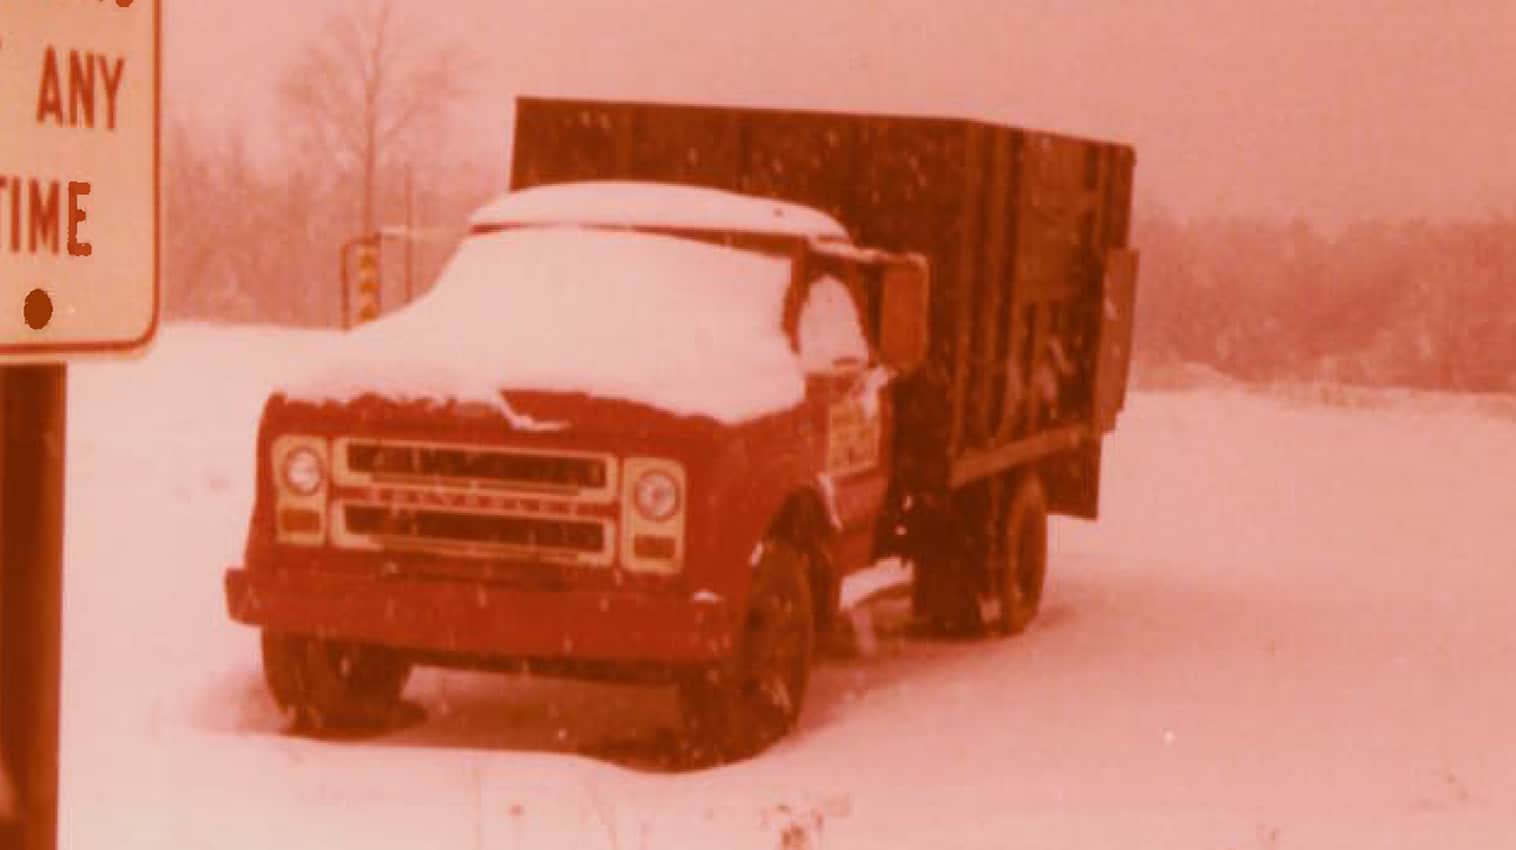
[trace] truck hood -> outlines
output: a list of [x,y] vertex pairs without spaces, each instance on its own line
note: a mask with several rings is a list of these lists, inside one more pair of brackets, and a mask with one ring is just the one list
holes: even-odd
[[290,399],[344,402],[371,395],[397,402],[480,403],[514,416],[501,390],[542,391],[632,402],[682,416],[702,416],[731,425],[795,406],[804,398],[804,369],[780,325],[790,272],[789,261],[757,253],[660,235],[560,227],[515,229],[468,238],[430,291],[413,304],[337,338],[279,384],[278,390]]
[[632,401],[596,397],[583,394],[518,390],[502,393],[498,405],[472,401],[422,399],[400,400],[368,394],[344,401],[326,400],[319,402],[274,394],[265,405],[262,424],[269,434],[298,433],[326,436],[363,435],[390,439],[571,448],[628,452],[646,451],[661,455],[698,451],[716,443],[733,428],[706,416],[678,414]]

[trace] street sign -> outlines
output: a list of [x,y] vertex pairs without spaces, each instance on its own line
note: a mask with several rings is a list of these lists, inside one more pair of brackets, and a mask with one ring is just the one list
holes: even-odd
[[340,249],[340,271],[342,327],[348,329],[378,318],[382,309],[381,249],[383,233],[372,233],[349,240]]
[[5,0],[0,5],[0,165],[0,363],[62,361],[81,355],[130,353],[149,343],[156,329],[159,309],[158,160],[161,0]]
[[358,310],[357,317],[360,322],[371,321],[379,316],[381,294],[380,289],[378,240],[361,244],[354,251],[356,272],[356,287],[358,294]]

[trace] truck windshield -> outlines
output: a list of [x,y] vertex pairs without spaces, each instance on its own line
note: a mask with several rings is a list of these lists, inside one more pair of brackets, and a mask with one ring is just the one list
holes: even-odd
[[555,327],[555,336],[575,333],[592,340],[616,340],[630,335],[641,339],[646,328],[687,336],[702,325],[718,324],[729,330],[776,325],[790,273],[789,260],[671,235],[641,231],[552,226],[518,228],[469,237],[443,271],[432,293],[415,305],[415,313],[459,327],[483,310],[491,312],[499,324],[520,333],[534,333],[543,321]]

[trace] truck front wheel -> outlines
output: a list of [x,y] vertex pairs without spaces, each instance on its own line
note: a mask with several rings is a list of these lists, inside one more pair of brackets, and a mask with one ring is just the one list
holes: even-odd
[[1007,514],[999,574],[997,578],[1000,607],[1000,631],[1005,634],[1016,634],[1024,630],[1036,616],[1042,596],[1047,566],[1047,504],[1045,492],[1037,476],[1029,473],[1019,480]]
[[397,653],[384,647],[334,641],[308,636],[264,631],[262,635],[262,656],[265,678],[279,707],[293,713],[297,727],[319,732],[381,725],[391,717],[412,666]]
[[678,683],[680,708],[690,755],[701,761],[725,761],[755,754],[787,734],[800,714],[808,684],[815,639],[814,607],[807,573],[808,559],[803,552],[785,541],[768,541],[757,568],[735,655],[723,665],[690,675]]

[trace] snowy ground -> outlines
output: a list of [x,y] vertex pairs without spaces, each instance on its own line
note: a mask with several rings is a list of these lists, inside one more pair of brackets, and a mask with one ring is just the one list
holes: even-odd
[[672,722],[670,697],[657,691],[433,672],[413,680],[416,723],[370,742],[318,742],[286,736],[259,680],[255,634],[226,618],[220,572],[238,557],[251,496],[253,429],[263,389],[278,361],[298,362],[309,335],[171,326],[145,361],[70,369],[62,848],[155,848],[1133,848],[1516,847],[1516,630],[1511,625],[1516,586],[1516,413],[1465,398],[1299,391],[1268,395],[1225,389],[1135,395],[1108,450],[1102,522],[1055,524],[1051,584],[1042,619],[1022,639],[939,644],[887,637],[874,657],[824,663],[799,733],[756,760],[714,770],[670,774],[641,757]]

